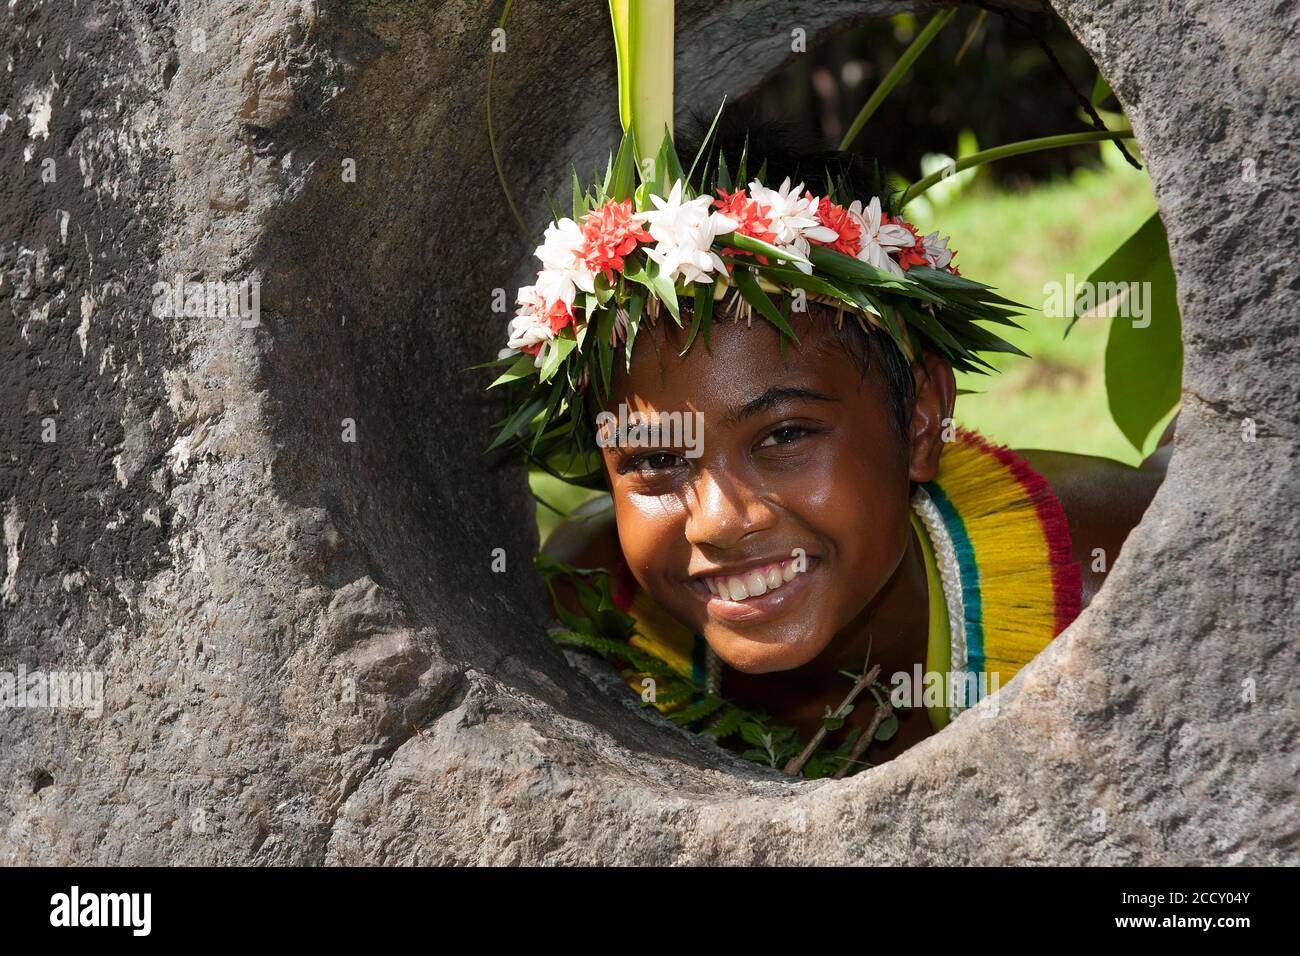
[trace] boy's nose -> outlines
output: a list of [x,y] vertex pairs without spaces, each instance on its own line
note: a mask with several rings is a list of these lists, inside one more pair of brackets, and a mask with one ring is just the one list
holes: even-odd
[[746,535],[771,528],[775,522],[774,509],[754,489],[744,482],[703,468],[693,485],[689,504],[686,536],[693,545],[705,545],[721,549],[731,548],[739,543]]

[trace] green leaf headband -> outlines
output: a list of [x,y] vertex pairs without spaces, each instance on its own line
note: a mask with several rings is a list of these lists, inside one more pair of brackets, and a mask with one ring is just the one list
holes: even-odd
[[[594,382],[600,395],[608,394],[617,352],[629,368],[633,346],[643,320],[655,321],[663,309],[684,329],[681,301],[693,304],[684,354],[701,332],[708,341],[714,305],[731,287],[743,311],[758,313],[797,346],[791,310],[810,299],[828,304],[886,332],[910,360],[927,350],[943,355],[958,370],[985,371],[993,368],[976,353],[994,351],[1024,354],[976,322],[1016,326],[1012,318],[1021,307],[958,273],[945,240],[936,232],[923,237],[907,222],[889,213],[880,197],[855,198],[844,175],[828,176],[828,195],[817,197],[787,179],[776,189],[764,184],[765,168],[749,181],[745,147],[733,175],[721,150],[709,151],[717,116],[687,171],[683,170],[671,136],[671,7],[666,31],[646,22],[649,5],[632,0],[611,0],[619,64],[622,140],[601,181],[584,189],[573,174],[571,218],[556,216],[535,254],[543,265],[533,284],[520,288],[506,348],[492,365],[506,368],[490,387],[506,387],[519,397],[490,448],[516,444],[542,469],[573,483],[600,488],[603,479],[582,396]],[[653,120],[664,135],[654,156],[638,154],[637,133]]]

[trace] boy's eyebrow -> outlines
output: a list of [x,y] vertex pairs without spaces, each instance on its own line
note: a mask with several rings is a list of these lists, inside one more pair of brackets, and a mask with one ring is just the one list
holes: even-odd
[[823,401],[830,402],[839,400],[829,395],[812,389],[795,386],[771,387],[738,409],[728,414],[727,419],[729,423],[738,423],[746,418],[759,414],[787,401]]

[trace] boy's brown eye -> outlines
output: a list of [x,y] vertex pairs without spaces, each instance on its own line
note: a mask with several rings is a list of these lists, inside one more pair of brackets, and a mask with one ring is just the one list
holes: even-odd
[[771,447],[779,445],[789,444],[810,433],[808,429],[798,426],[791,425],[778,428],[765,437],[758,447]]
[[680,464],[684,460],[678,455],[667,452],[656,452],[639,456],[631,460],[620,471],[628,471],[644,475],[670,470]]

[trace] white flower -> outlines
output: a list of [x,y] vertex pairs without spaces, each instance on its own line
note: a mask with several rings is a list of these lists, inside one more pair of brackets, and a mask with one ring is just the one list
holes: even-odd
[[589,293],[594,292],[594,274],[588,267],[582,257],[585,241],[579,225],[573,219],[563,218],[547,227],[542,245],[535,250],[535,255],[542,261],[543,269],[538,276],[536,287],[548,304],[563,300],[567,307],[572,308],[577,288]]
[[[805,186],[802,182],[792,187],[788,176],[777,190],[770,189],[756,180],[749,184],[749,196],[765,207],[770,230],[776,235],[772,243],[783,250],[796,252],[805,257],[810,253],[810,240],[826,243],[838,240],[838,232],[823,225],[818,217],[819,197],[802,195]],[[795,263],[796,267],[810,275],[813,267],[808,263]]]
[[540,317],[533,315],[520,315],[510,320],[507,348],[522,351],[533,346],[547,342],[555,338],[548,324]]
[[576,296],[577,278],[572,271],[550,270],[543,269],[537,276],[535,288],[547,304],[562,301],[571,311]]
[[923,238],[923,252],[929,266],[936,269],[943,269],[947,267],[953,258],[953,252],[947,248],[949,237],[940,238],[937,230]]
[[873,197],[864,211],[860,201],[856,200],[850,205],[848,211],[861,225],[861,239],[857,259],[897,275],[903,275],[904,271],[889,254],[914,245],[914,238],[908,230],[897,224],[882,225],[881,204],[878,197]]
[[652,194],[650,198],[657,210],[637,214],[634,218],[648,223],[648,230],[656,245],[645,247],[647,256],[659,264],[661,274],[674,283],[713,282],[708,273],[725,270],[725,264],[711,248],[715,238],[734,230],[738,224],[726,216],[710,212],[711,198],[705,195],[682,203],[683,183],[679,180],[673,187],[667,200]]
[[[537,286],[525,286],[520,289],[517,298],[519,305],[516,316],[509,322],[507,350],[523,350],[539,345],[544,345],[554,339],[554,334],[546,317],[547,304]],[[542,353],[538,352],[537,365],[541,365]]]

